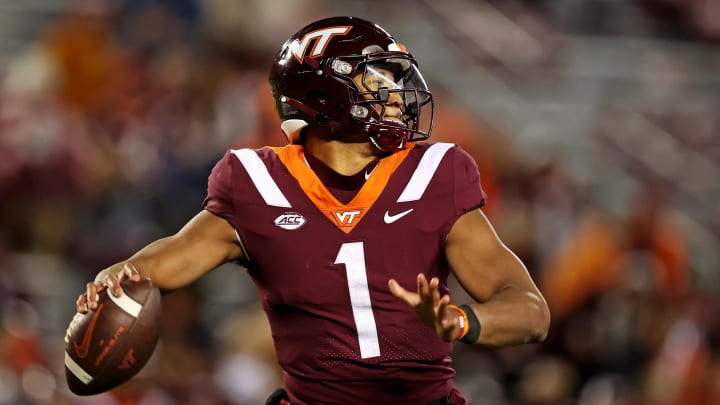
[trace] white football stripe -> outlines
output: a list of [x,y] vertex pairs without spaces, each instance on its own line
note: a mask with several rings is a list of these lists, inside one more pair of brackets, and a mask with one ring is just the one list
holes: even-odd
[[422,196],[446,152],[455,145],[450,143],[435,143],[426,150],[410,180],[396,202],[402,202],[415,201],[419,200]]
[[111,300],[123,310],[127,313],[136,318],[137,318],[143,306],[131,298],[125,293],[121,296],[117,297],[108,291],[107,293]]
[[240,161],[246,170],[251,180],[264,200],[268,205],[278,207],[291,208],[291,205],[272,178],[267,168],[262,160],[254,150],[248,149],[237,149],[231,151]]
[[65,366],[81,381],[85,384],[89,384],[93,379],[93,377],[80,367],[71,357],[68,352],[65,352]]

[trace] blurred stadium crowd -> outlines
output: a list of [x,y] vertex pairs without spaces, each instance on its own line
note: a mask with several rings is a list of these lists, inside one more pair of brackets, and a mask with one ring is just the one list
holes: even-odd
[[0,4],[0,404],[260,404],[280,382],[265,318],[256,305],[254,287],[239,266],[223,266],[193,286],[165,296],[161,342],[152,361],[137,379],[110,393],[82,399],[69,393],[63,381],[63,338],[77,295],[100,268],[126,257],[150,241],[175,232],[201,205],[210,168],[227,148],[284,143],[265,79],[270,59],[289,35],[313,19],[334,14],[358,15],[378,22],[396,35],[418,59],[437,101],[435,141],[457,142],[477,158],[490,203],[485,209],[503,239],[527,264],[552,308],[553,323],[548,340],[542,344],[498,350],[456,345],[457,383],[473,404],[581,405],[720,405],[720,204],[720,132],[719,128],[720,0],[397,1],[125,0],[106,1],[35,0]]

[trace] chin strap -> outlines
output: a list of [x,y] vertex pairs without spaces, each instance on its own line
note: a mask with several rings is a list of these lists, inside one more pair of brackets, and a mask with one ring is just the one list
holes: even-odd
[[286,96],[281,96],[280,101],[304,113],[313,119],[319,126],[324,127],[328,127],[335,130],[342,130],[342,125],[338,122],[312,108],[301,102],[295,99],[290,98]]
[[[394,152],[404,149],[413,132],[404,125],[397,122],[384,120],[379,124],[371,124],[365,127],[367,134],[372,144],[381,151]],[[338,122],[297,100],[282,95],[281,102],[302,112],[310,117],[313,117],[315,122],[318,126],[341,132],[344,127]],[[281,122],[281,128],[290,143],[297,143],[300,139],[300,133],[302,129],[311,124],[306,121],[299,119],[292,119]]]

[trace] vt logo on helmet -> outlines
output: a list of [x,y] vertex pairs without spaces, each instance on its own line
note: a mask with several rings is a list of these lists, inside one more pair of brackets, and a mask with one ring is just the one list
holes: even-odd
[[325,28],[310,32],[304,35],[301,41],[295,39],[290,43],[289,47],[292,53],[298,62],[302,64],[309,44],[315,39],[314,46],[311,48],[310,57],[315,58],[319,56],[322,56],[329,41],[333,36],[346,34],[353,27],[349,26],[345,26],[343,27],[335,27]]
[[346,142],[371,142],[382,151],[395,151],[403,149],[408,142],[426,139],[430,136],[433,122],[433,103],[432,96],[414,58],[392,36],[379,26],[362,19],[351,17],[333,17],[315,22],[300,30],[287,41],[274,60],[269,77],[278,113],[282,122],[281,128],[291,143],[302,143],[301,130],[310,125],[319,130],[325,137]]

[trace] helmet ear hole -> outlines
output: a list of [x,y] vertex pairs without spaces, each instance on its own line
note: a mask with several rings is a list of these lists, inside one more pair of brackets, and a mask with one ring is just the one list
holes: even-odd
[[311,90],[307,92],[307,97],[309,101],[313,101],[318,103],[319,105],[324,106],[327,104],[327,100],[332,97],[325,91]]

